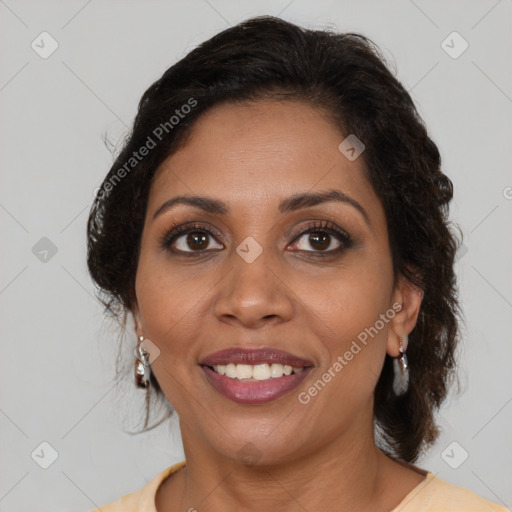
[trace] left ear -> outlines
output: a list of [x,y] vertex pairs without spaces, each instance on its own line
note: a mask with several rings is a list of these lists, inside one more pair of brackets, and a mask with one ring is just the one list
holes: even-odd
[[397,282],[393,295],[393,299],[392,304],[400,304],[401,308],[389,322],[388,338],[386,348],[387,353],[392,357],[398,357],[400,354],[400,338],[407,336],[415,327],[419,313],[422,300],[424,295],[423,291],[412,283],[402,275],[398,275]]

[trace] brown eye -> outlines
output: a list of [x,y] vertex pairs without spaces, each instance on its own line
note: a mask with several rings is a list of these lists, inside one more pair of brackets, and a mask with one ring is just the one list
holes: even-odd
[[214,239],[211,233],[204,231],[190,231],[179,236],[174,239],[174,246],[178,251],[189,252],[201,251],[214,248],[217,249],[224,247],[222,245],[215,247],[211,247],[210,244]]
[[205,250],[208,246],[208,239],[209,235],[202,232],[193,231],[195,232],[190,232],[186,235],[185,242],[184,241],[185,246],[193,250]]
[[347,249],[352,246],[353,242],[349,235],[343,230],[330,222],[316,223],[316,224],[300,234],[296,239],[299,242],[294,242],[294,246],[300,251],[312,253],[319,253],[318,255],[322,256],[332,255]]
[[180,253],[198,253],[213,249],[223,249],[222,245],[217,243],[212,246],[212,242],[216,242],[214,234],[207,229],[201,226],[191,225],[187,226],[180,226],[166,234],[161,241],[161,246],[169,251]]
[[306,242],[303,247],[299,247],[299,250],[310,250],[307,248],[307,244],[315,250],[319,251],[334,250],[340,247],[341,243],[339,240],[337,241],[338,245],[334,247],[331,246],[333,242],[337,243],[330,234],[323,232],[312,232],[303,234],[300,238],[304,238]]
[[319,232],[314,233],[309,233],[309,238],[308,243],[315,249],[323,251],[328,249],[331,244],[332,238],[330,234]]

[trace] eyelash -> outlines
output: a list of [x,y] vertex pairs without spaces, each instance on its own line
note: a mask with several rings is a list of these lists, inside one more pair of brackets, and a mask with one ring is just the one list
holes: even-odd
[[[303,236],[310,233],[326,233],[337,238],[341,245],[336,249],[328,251],[309,251],[299,250],[299,252],[303,252],[315,255],[315,257],[326,257],[336,255],[352,247],[353,241],[349,234],[330,221],[317,221],[305,230],[293,235],[293,241],[299,239]],[[219,234],[208,228],[196,223],[171,227],[160,239],[160,246],[164,249],[171,251],[171,246],[175,240],[182,236],[191,232],[197,232],[204,233],[214,238],[221,238]],[[200,251],[177,251],[178,253],[187,257],[199,256],[211,251],[202,250]]]

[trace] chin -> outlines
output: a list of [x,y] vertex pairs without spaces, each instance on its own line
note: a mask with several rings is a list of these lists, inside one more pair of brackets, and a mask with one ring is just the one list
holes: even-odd
[[[267,422],[259,426],[254,425],[248,426],[245,421],[238,424],[236,430],[230,429],[223,432],[220,437],[211,440],[210,444],[219,454],[228,459],[236,461],[248,466],[272,466],[290,462],[299,457],[298,446],[304,447],[305,443],[297,431],[279,431],[275,429],[278,422]],[[282,422],[282,417],[278,420]],[[290,440],[294,440],[293,444]]]

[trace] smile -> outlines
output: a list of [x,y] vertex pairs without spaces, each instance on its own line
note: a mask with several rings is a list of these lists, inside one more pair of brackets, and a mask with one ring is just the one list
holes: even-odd
[[304,367],[293,367],[288,365],[276,364],[267,364],[267,363],[255,365],[237,364],[231,364],[225,365],[216,365],[212,367],[214,371],[229,378],[241,380],[258,381],[267,380],[273,378],[279,378],[285,375],[289,375],[303,371]]
[[226,398],[239,403],[251,404],[266,403],[277,399],[292,391],[304,380],[313,368],[312,362],[289,353],[272,348],[252,349],[233,348],[214,353],[202,360],[200,364],[207,381],[212,387]]

